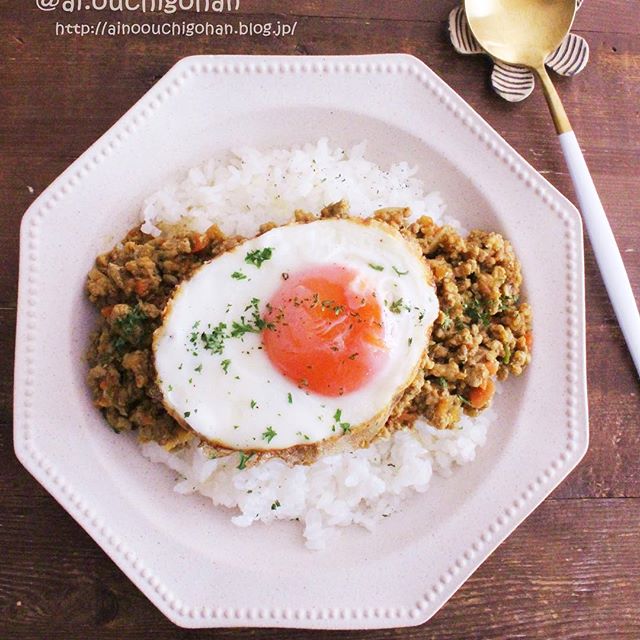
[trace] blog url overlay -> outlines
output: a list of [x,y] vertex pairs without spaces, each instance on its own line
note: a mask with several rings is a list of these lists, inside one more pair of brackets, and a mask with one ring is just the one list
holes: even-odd
[[100,21],[93,23],[67,23],[55,22],[55,36],[108,37],[141,36],[191,37],[206,36],[214,38],[235,37],[272,37],[276,38],[294,36],[297,26],[297,21],[291,23],[278,21],[272,22],[264,22],[242,21],[233,22],[216,23],[204,22],[191,22],[181,21],[158,23],[142,22]]
[[200,13],[211,13],[238,12],[240,8],[240,0],[35,0],[36,7],[42,11],[48,12],[59,11],[70,13],[77,13],[83,11],[109,11],[155,13],[173,14],[179,11],[190,11]]

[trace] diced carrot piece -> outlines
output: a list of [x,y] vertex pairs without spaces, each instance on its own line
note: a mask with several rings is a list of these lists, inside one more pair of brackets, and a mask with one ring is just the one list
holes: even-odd
[[135,280],[134,289],[138,296],[143,296],[147,293],[149,285],[149,280],[137,279]]
[[113,311],[113,306],[107,306],[102,308],[100,312],[102,316],[106,319],[108,319],[111,315]]
[[224,240],[225,236],[217,225],[214,224],[209,227],[205,233],[210,242],[216,242]]
[[533,333],[532,331],[528,331],[525,335],[525,340],[527,347],[530,352],[532,351],[533,343]]
[[488,370],[491,375],[495,375],[497,373],[499,366],[497,362],[498,361],[496,361],[491,360],[486,363],[486,366]]
[[481,409],[489,403],[493,396],[495,391],[495,386],[493,380],[489,378],[483,387],[472,388],[469,394],[468,399],[471,406],[477,409]]
[[403,424],[413,424],[417,418],[417,414],[412,412],[405,411],[398,416],[398,421]]
[[207,234],[194,234],[192,237],[192,252],[197,253],[203,250],[209,246],[210,240]]

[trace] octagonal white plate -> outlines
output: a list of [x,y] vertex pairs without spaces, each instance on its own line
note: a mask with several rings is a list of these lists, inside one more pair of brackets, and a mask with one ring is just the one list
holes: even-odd
[[[370,628],[418,624],[428,619],[496,547],[574,467],[587,449],[582,232],[576,209],[522,159],[472,109],[419,60],[403,54],[359,57],[195,57],[184,59],[33,203],[22,222],[15,387],[15,451],[23,464],[104,549],[139,588],[174,622],[185,627],[246,626],[285,626],[327,628]],[[213,509],[207,499],[172,493],[173,473],[142,458],[131,438],[112,434],[92,405],[86,388],[83,355],[94,318],[83,294],[84,278],[98,253],[107,249],[133,225],[142,199],[185,168],[239,145],[269,147],[315,140],[323,135],[344,146],[367,138],[369,156],[384,166],[401,159],[418,164],[427,188],[441,191],[452,214],[467,225],[499,230],[511,238],[523,265],[527,296],[534,309],[535,357],[524,377],[510,380],[496,402],[499,417],[476,461],[445,480],[435,478],[429,492],[409,498],[401,512],[383,521],[374,534],[350,527],[328,553],[306,551],[295,522],[234,528],[226,511]]]

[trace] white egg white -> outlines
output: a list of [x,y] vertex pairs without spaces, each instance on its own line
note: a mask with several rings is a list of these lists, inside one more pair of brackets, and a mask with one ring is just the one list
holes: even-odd
[[[431,272],[416,245],[407,242],[395,228],[374,220],[324,219],[279,227],[235,247],[200,267],[191,278],[181,283],[166,308],[162,325],[154,335],[154,357],[158,380],[166,408],[208,442],[232,449],[268,451],[321,442],[342,433],[341,423],[353,430],[380,414],[411,383],[427,347],[431,326],[438,313],[438,302]],[[249,331],[231,338],[233,326],[255,326],[255,318],[264,316],[266,304],[283,283],[283,274],[295,273],[318,265],[342,265],[359,273],[358,284],[375,293],[381,304],[384,339],[389,352],[385,364],[362,388],[339,397],[322,396],[302,389],[275,369],[262,347],[260,334]],[[266,250],[269,257],[259,266],[245,261],[250,252]]]

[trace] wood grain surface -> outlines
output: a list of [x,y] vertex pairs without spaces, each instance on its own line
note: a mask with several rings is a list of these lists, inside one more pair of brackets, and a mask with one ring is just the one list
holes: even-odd
[[[491,93],[488,82],[490,63],[482,57],[460,57],[453,52],[447,39],[446,18],[456,0],[242,0],[240,12],[234,16],[148,15],[87,11],[74,16],[37,10],[35,0],[0,0],[0,195],[3,213],[0,217],[0,579],[0,639],[74,639],[279,638],[346,637],[379,639],[566,638],[640,638],[640,388],[588,244],[586,250],[588,369],[591,447],[582,464],[504,544],[494,553],[431,621],[421,627],[371,632],[335,633],[271,630],[185,631],[174,626],[158,612],[72,519],[19,464],[12,450],[12,377],[20,218],[35,197],[163,75],[182,56],[201,53],[314,54],[408,52],[421,58],[493,125],[517,150],[562,192],[575,199],[542,97],[538,91],[524,103],[510,106]],[[637,0],[586,0],[573,30],[588,39],[592,57],[584,73],[573,79],[558,79],[558,88],[582,145],[628,269],[637,299],[640,295],[640,4]],[[95,23],[99,20],[140,21],[298,21],[294,37],[194,38],[138,36],[119,38],[55,34],[55,21]]]

